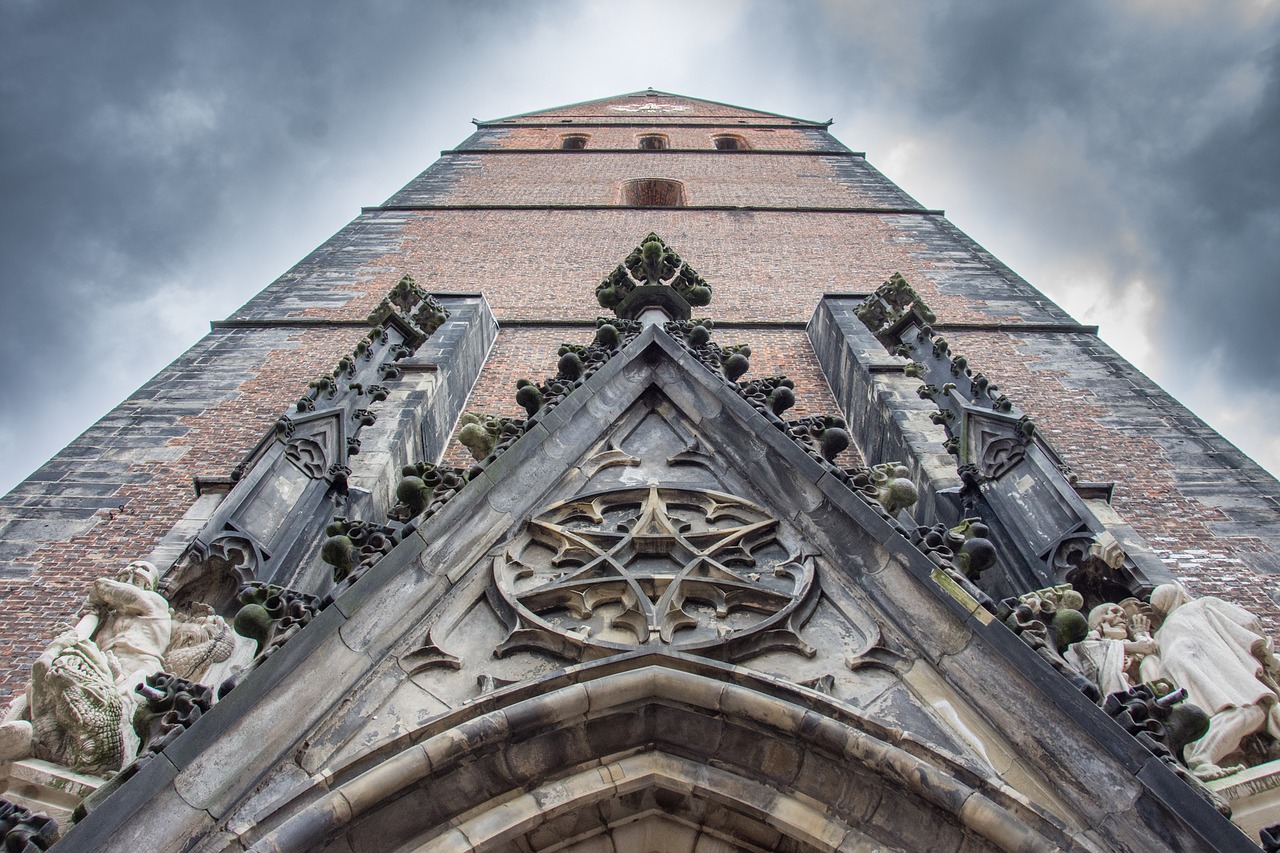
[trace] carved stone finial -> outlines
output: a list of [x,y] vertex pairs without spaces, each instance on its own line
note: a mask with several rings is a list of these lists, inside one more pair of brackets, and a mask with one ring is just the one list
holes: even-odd
[[910,469],[896,462],[878,464],[872,468],[872,472],[877,491],[877,499],[891,516],[895,516],[900,512],[913,506],[918,501],[918,489],[910,478]]
[[893,328],[909,313],[914,311],[921,321],[926,324],[935,322],[936,317],[899,272],[895,272],[889,279],[855,309],[855,313],[873,333],[879,335]]
[[457,435],[458,441],[466,447],[474,460],[478,462],[484,460],[493,453],[503,433],[515,424],[514,419],[500,417],[488,414],[468,412],[463,414],[459,420],[460,428]]
[[353,583],[363,571],[391,550],[399,540],[399,532],[393,527],[362,521],[350,521],[346,518],[338,517],[326,527],[325,533],[328,537],[322,547],[321,558],[333,568],[334,584],[348,581]]
[[369,315],[368,322],[382,326],[394,317],[420,340],[432,334],[449,316],[449,312],[432,296],[420,287],[410,275],[405,274],[376,308]]
[[707,306],[711,299],[711,287],[693,268],[689,266],[654,233],[650,233],[635,250],[596,287],[596,294],[600,305],[627,319],[639,319],[646,309],[658,308],[672,320],[688,320],[693,307]]
[[1063,655],[1070,645],[1084,639],[1088,630],[1086,617],[1078,609],[1084,605],[1084,598],[1067,583],[1029,593],[1002,601],[1000,611],[1006,625],[1051,666],[1070,681],[1093,702],[1099,702],[1103,698],[1098,686],[1068,662]]

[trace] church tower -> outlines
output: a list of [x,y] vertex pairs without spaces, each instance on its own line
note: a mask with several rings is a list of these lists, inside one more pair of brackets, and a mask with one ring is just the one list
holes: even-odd
[[0,736],[0,826],[57,849],[145,850],[1250,850],[1280,818],[1280,664],[1268,650],[1280,623],[1280,484],[944,217],[915,201],[816,122],[650,90],[493,120],[295,265],[0,502],[0,689],[10,706]]

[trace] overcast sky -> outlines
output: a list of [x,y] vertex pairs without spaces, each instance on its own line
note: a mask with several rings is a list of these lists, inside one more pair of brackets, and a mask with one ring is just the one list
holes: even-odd
[[836,123],[832,131],[929,207],[935,207],[1083,322],[1100,324],[1105,339],[1272,471],[1280,470],[1280,342],[1273,326],[1280,304],[1280,2],[1147,0],[1087,2],[570,2],[179,2],[121,3],[10,0],[0,7],[0,352],[8,382],[0,404],[0,492],[6,491],[205,333],[210,319],[224,317],[356,215],[361,205],[379,203],[471,131],[469,119],[497,117],[649,87]]

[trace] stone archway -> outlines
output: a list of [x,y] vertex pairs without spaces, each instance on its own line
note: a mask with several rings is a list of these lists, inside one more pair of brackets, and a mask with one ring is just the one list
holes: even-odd
[[447,850],[607,850],[611,844],[646,852],[657,838],[685,850],[842,850],[873,849],[1057,850],[1077,847],[1056,822],[950,759],[813,694],[732,666],[668,653],[625,656],[560,672],[541,685],[492,695],[382,747],[331,775],[327,790],[318,784],[240,836],[252,851]]

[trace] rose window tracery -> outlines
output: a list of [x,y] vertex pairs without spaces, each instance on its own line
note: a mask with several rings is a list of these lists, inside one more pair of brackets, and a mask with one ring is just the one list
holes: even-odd
[[572,658],[640,647],[667,647],[690,651],[751,639],[760,648],[760,633],[774,632],[789,639],[775,643],[808,653],[791,629],[792,618],[797,615],[814,584],[813,560],[797,556],[778,539],[778,520],[754,503],[720,492],[650,485],[645,487],[614,489],[558,502],[530,519],[523,534],[495,562],[495,586],[516,626],[498,654],[531,646]]

